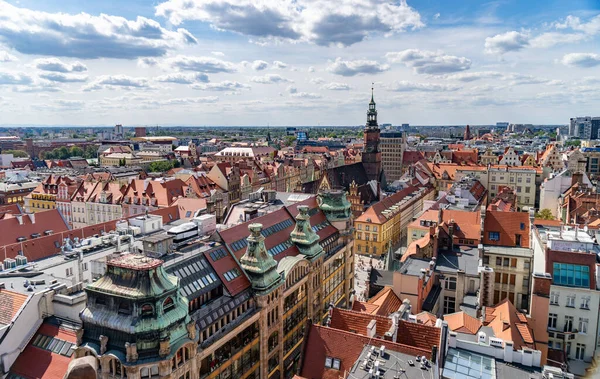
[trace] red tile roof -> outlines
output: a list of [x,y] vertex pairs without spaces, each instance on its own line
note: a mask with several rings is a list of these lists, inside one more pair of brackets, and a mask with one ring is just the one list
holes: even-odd
[[11,368],[9,372],[28,379],[53,379],[62,378],[67,371],[68,366],[72,358],[62,355],[34,346],[33,343],[38,335],[53,337],[60,340],[72,343],[76,343],[76,338],[75,333],[44,322],[38,330],[30,342],[19,356]]
[[386,286],[366,303],[355,301],[352,309],[359,312],[384,316],[388,316],[393,313],[399,310],[400,306],[402,305],[402,301],[398,297],[393,291],[392,287]]
[[29,296],[24,294],[19,293],[3,289],[0,289],[0,324],[6,325],[11,323],[13,319],[17,314],[23,305],[27,300]]
[[533,331],[528,322],[529,320],[516,309],[509,299],[505,299],[495,307],[486,307],[484,325],[491,327],[493,329],[495,337],[503,339],[505,341],[512,341],[515,351],[519,350],[523,347],[535,348],[534,344]]
[[69,227],[57,209],[54,209],[36,213],[32,215],[25,215],[21,216],[22,224],[19,223],[19,219],[16,217],[0,220],[0,230],[3,230],[0,234],[0,246],[16,243],[18,237],[24,237],[28,240],[32,240],[32,234],[38,233],[44,236],[44,231],[49,230],[56,232],[68,231]]
[[[483,244],[490,245],[516,247],[516,235],[520,235],[521,239],[520,246],[525,247],[529,247],[529,214],[525,212],[513,212],[491,211],[487,211],[485,215]],[[490,240],[489,232],[499,232],[499,240]]]
[[471,316],[466,313],[461,311],[455,313],[444,315],[444,320],[447,321],[449,329],[455,332],[463,333],[472,335],[476,335],[482,325],[481,321]]
[[387,218],[382,212],[386,210],[400,202],[404,199],[409,195],[416,192],[421,189],[414,186],[410,186],[402,190],[384,198],[378,202],[369,207],[363,214],[358,217],[355,221],[362,222],[368,222],[382,224],[386,222]]
[[[310,325],[307,331],[306,343],[304,350],[304,359],[300,374],[303,377],[309,379],[338,379],[350,370],[359,357],[365,345],[370,343],[377,346],[385,345],[388,351],[395,351],[414,356],[421,355],[431,359],[431,346],[426,349],[379,339],[371,339],[365,336],[329,327],[314,325]],[[332,357],[340,360],[340,369],[338,370],[325,368],[325,361],[326,357]],[[439,344],[439,339],[436,345]]]

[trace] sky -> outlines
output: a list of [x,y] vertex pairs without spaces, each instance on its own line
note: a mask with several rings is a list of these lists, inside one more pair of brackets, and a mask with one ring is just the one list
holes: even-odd
[[493,124],[500,121],[540,124],[566,124],[571,116],[599,116],[600,89],[600,0],[502,0],[498,1],[450,0],[131,0],[116,1],[42,0],[0,1],[0,125],[177,125],[211,126],[316,125],[358,125],[366,123],[367,106],[373,86],[381,123],[424,125]]

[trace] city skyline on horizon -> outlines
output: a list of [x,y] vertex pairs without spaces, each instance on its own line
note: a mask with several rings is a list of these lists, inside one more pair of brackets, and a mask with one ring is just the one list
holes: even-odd
[[570,117],[593,115],[600,96],[595,86],[600,82],[600,57],[595,47],[600,39],[600,5],[587,0],[564,3],[558,0],[522,2],[511,0],[486,2],[454,0],[442,3],[426,1],[350,0],[335,3],[322,0],[263,2],[247,0],[214,0],[199,2],[164,0],[152,6],[141,0],[112,4],[97,2],[82,4],[76,2],[0,1],[0,125],[93,127],[114,124],[212,127],[223,126],[351,126],[364,124],[373,81],[380,123],[408,123],[415,126],[492,125],[498,120],[539,125],[566,125]]

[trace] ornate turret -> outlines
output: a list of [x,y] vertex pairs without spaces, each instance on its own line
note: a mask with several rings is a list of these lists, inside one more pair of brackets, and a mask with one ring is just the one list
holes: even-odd
[[319,192],[317,198],[318,206],[325,214],[329,222],[330,222],[339,229],[343,229],[338,226],[342,222],[349,222],[351,215],[351,205],[346,196],[345,190],[326,190]]
[[290,236],[291,240],[298,248],[302,254],[306,256],[306,259],[313,260],[319,257],[319,255],[323,253],[323,249],[319,243],[320,238],[312,229],[309,221],[310,217],[308,213],[309,209],[307,205],[298,206],[299,213],[296,217],[296,225]]
[[111,354],[120,358],[123,365],[136,366],[138,358],[148,362],[169,359],[182,344],[197,340],[196,328],[188,313],[188,301],[179,291],[179,279],[175,276],[167,274],[162,265],[163,261],[136,254],[126,254],[108,261],[106,275],[86,287],[87,306],[80,314],[83,325],[79,338],[80,349],[94,350],[95,355]]
[[248,275],[250,279],[253,289],[261,296],[269,293],[278,287],[282,282],[282,278],[277,271],[277,263],[268,252],[264,243],[265,238],[261,233],[263,225],[259,223],[255,223],[248,225],[251,235],[247,238],[248,246],[246,253],[240,259],[241,266]]

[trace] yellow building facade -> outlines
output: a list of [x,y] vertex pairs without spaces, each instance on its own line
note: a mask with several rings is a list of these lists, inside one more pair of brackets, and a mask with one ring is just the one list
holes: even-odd
[[424,201],[434,199],[435,191],[432,187],[410,187],[385,198],[370,207],[354,221],[356,253],[361,254],[367,254],[377,256],[384,255],[389,249],[393,248],[405,239],[407,227],[422,210]]

